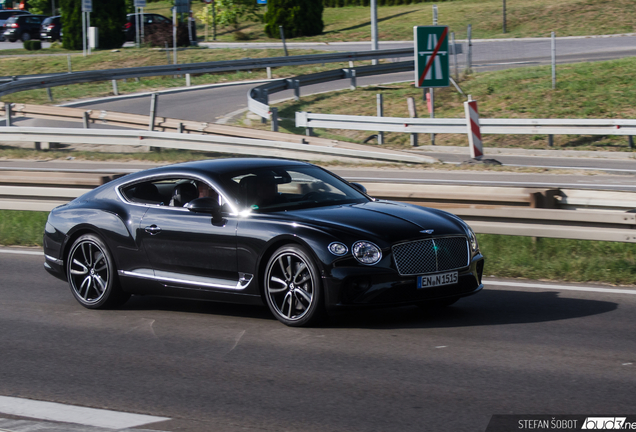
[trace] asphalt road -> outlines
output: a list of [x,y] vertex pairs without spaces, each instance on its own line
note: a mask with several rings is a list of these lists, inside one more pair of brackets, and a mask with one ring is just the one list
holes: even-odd
[[602,292],[606,287],[585,286],[601,292],[589,292],[512,286],[513,281],[486,281],[486,290],[443,311],[424,312],[415,307],[338,314],[324,327],[309,329],[288,329],[273,318],[265,308],[145,297],[133,299],[120,310],[88,311],[75,302],[66,284],[47,275],[42,267],[43,257],[3,254],[0,261],[0,339],[3,348],[0,366],[0,395],[167,417],[172,420],[146,425],[142,428],[166,431],[454,431],[484,431],[492,414],[634,414],[636,395],[636,291]]

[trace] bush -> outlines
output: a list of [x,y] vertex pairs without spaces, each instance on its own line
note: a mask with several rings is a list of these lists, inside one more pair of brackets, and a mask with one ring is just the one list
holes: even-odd
[[39,50],[42,48],[41,41],[39,40],[26,40],[23,45],[26,50]]
[[[151,46],[161,47],[165,47],[167,42],[167,47],[173,47],[173,43],[172,24],[154,24],[144,28],[144,41]],[[187,23],[179,23],[177,27],[177,47],[186,47],[190,46],[190,42],[189,37]]]
[[268,0],[268,10],[265,16],[265,31],[268,36],[272,38],[280,38],[280,33],[279,26],[283,26],[285,38],[291,38],[303,36],[314,36],[322,33],[324,26],[322,17],[323,9],[323,0]]
[[[122,29],[126,20],[126,11],[125,0],[110,0],[106,1],[94,1],[91,16],[91,25],[98,28],[99,48],[106,49],[119,48],[123,45],[125,38]],[[60,0],[62,27],[64,31],[63,45],[64,49],[79,50],[83,49],[82,33],[81,0]]]

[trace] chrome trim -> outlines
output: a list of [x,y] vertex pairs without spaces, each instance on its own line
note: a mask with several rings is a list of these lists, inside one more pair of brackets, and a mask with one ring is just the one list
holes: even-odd
[[[470,266],[471,261],[473,257],[471,250],[470,241],[469,236],[458,234],[456,235],[445,235],[434,238],[424,238],[397,243],[391,246],[392,259],[396,267],[396,269],[401,276],[429,275],[433,274],[451,272],[460,270]],[[422,241],[432,241],[435,247],[435,240],[446,239],[448,238],[462,238],[466,240],[467,256],[467,264],[459,267],[442,270],[443,271],[437,270],[432,272],[422,273],[414,273],[404,274],[400,272],[398,264],[395,257],[394,248],[398,246],[406,245],[410,243],[414,243]],[[438,260],[438,254],[435,252],[436,268],[439,269]]]
[[231,214],[237,214],[238,211],[232,201],[214,185],[210,184],[209,180],[196,174],[179,172],[174,173],[152,174],[134,179],[121,184],[115,188],[117,195],[122,202],[132,205],[150,208],[158,208],[156,207],[185,211],[190,211],[181,207],[172,207],[167,205],[163,205],[139,203],[135,203],[128,200],[123,196],[121,189],[130,185],[154,179],[158,180],[176,178],[186,178],[204,182],[219,194],[223,199],[232,209]]
[[63,260],[55,258],[51,256],[45,254],[45,259],[52,262],[57,265],[62,266],[63,266],[64,263]]
[[166,283],[176,283],[206,288],[212,288],[236,291],[243,290],[247,288],[253,279],[253,274],[239,273],[239,280],[233,285],[226,283],[232,281],[220,279],[186,275],[180,275],[194,278],[190,280],[181,278],[179,273],[165,272],[156,272],[151,269],[138,269],[134,271],[129,271],[119,270],[118,273],[121,276],[134,277],[144,279],[154,280],[158,282]]

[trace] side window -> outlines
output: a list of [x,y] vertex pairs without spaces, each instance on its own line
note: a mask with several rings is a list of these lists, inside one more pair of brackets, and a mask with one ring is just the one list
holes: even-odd
[[121,191],[125,199],[133,203],[175,207],[183,207],[192,200],[203,197],[210,197],[216,199],[221,206],[225,203],[222,198],[215,190],[206,183],[198,180],[187,178],[166,178],[138,183],[124,187]]

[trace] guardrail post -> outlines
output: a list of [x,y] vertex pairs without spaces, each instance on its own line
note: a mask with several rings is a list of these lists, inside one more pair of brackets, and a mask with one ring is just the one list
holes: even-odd
[[113,79],[112,82],[113,93],[116,97],[117,96],[119,95],[118,90],[117,80],[115,79]]
[[281,25],[279,25],[279,30],[283,46],[284,50],[285,56],[288,56],[288,53],[286,43],[283,26]]
[[[412,118],[417,118],[417,112],[416,108],[415,99],[412,97],[408,97],[407,100],[407,104],[409,115]],[[418,135],[415,133],[411,133],[410,136],[410,142],[411,146],[416,147],[418,146]]]
[[84,111],[83,114],[83,127],[86,129],[90,128],[89,127],[89,111]]
[[151,96],[150,112],[149,131],[154,131],[155,120],[156,118],[157,100],[158,94],[154,92]]
[[10,103],[5,103],[6,127],[12,126],[12,104]]
[[186,86],[189,87],[191,86],[191,75],[192,74],[188,73],[186,75]]
[[554,136],[552,135],[548,135],[548,145],[549,147],[553,147],[554,143]]
[[305,113],[305,117],[306,123],[305,121],[306,127],[306,136],[313,136],[313,128],[306,125],[310,124],[308,123],[310,122],[308,116],[311,112],[307,112]]
[[49,101],[53,102],[53,97],[52,92],[50,87],[47,87],[47,94]]
[[294,91],[295,100],[298,101],[300,98],[300,81],[297,79],[295,79],[294,81],[293,79]]
[[[379,117],[383,117],[383,95],[381,94],[377,94],[376,96],[377,110],[377,116]],[[378,131],[378,144],[382,145],[383,143],[384,145],[384,135],[382,131]]]
[[266,69],[267,73],[267,79],[272,79],[272,71],[271,67],[267,67]]
[[184,133],[184,126],[182,122],[179,122],[177,128],[177,133]]
[[274,132],[278,132],[278,108],[276,107],[271,107],[271,130]]
[[631,136],[628,136],[628,140],[629,146],[630,149],[634,149],[634,143],[633,136],[629,135]]
[[356,73],[355,69],[350,69],[349,71],[348,69],[347,75],[350,79],[351,80],[350,87],[351,90],[355,90],[357,88],[356,81]]

